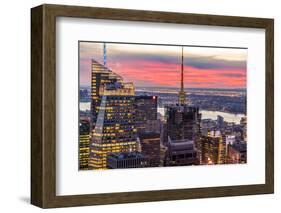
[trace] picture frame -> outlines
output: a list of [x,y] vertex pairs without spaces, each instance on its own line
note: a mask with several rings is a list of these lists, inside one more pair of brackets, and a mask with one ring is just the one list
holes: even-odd
[[[210,15],[133,10],[88,7],[44,4],[31,9],[31,203],[36,206],[43,208],[48,208],[125,203],[145,202],[202,198],[261,194],[274,193],[274,73],[274,19],[242,17]],[[265,184],[257,184],[211,187],[188,188],[161,190],[105,193],[58,196],[56,193],[56,120],[57,116],[56,105],[56,17],[63,17],[129,21],[134,22],[139,21],[143,22],[164,23],[216,26],[265,29],[265,83],[266,87],[265,96]]]

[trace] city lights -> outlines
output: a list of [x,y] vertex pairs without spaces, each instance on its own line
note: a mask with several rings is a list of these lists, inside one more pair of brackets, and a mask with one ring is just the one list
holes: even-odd
[[[95,57],[91,58],[91,76],[89,80],[90,86],[80,87],[80,112],[79,135],[79,170],[95,170],[179,166],[228,164],[247,163],[247,126],[246,103],[246,89],[200,88],[184,88],[190,74],[186,65],[188,61],[188,48],[181,46],[172,48],[178,51],[177,77],[174,81],[177,87],[161,87],[160,76],[158,85],[154,87],[146,86],[151,79],[147,78],[140,81],[135,73],[136,82],[133,77],[130,82],[126,80],[127,76],[110,68],[110,59],[107,55],[110,46],[103,42],[103,59],[100,63]],[[149,76],[154,75],[140,66],[138,75]],[[228,63],[224,60],[217,56],[216,63]],[[166,75],[174,75],[175,71],[166,71]],[[236,50],[236,58],[243,58],[244,52],[239,56]],[[204,66],[208,66],[209,61],[204,58]],[[209,47],[208,56],[213,52]],[[196,50],[196,54],[200,54],[200,50]],[[214,53],[220,52],[214,49]],[[136,50],[139,45],[135,44]],[[131,46],[128,50],[133,51]],[[140,87],[142,81],[144,86]],[[202,70],[201,75],[205,75]],[[138,53],[135,49],[134,54]],[[242,73],[241,69],[237,72]],[[214,80],[213,84],[218,83]]]

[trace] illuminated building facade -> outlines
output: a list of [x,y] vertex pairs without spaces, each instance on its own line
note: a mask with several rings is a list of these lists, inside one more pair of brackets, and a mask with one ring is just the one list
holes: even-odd
[[[246,161],[243,145],[239,146],[235,143],[247,140],[246,117],[241,120],[240,124],[226,120],[221,116],[217,116],[217,119],[204,119],[201,124],[201,114],[198,107],[191,104],[198,104],[204,109],[211,109],[204,103],[217,98],[209,99],[208,95],[216,97],[217,92],[197,91],[190,95],[190,100],[186,99],[184,76],[184,64],[183,47],[181,51],[181,63],[178,68],[179,87],[175,93],[173,88],[150,87],[150,84],[144,84],[136,77],[136,84],[141,87],[136,96],[133,83],[126,83],[122,77],[107,67],[106,49],[104,43],[104,57],[101,63],[93,59],[91,66],[91,88],[86,85],[80,88],[80,101],[87,103],[87,109],[80,112],[79,169],[103,169],[169,166],[177,166],[207,164],[242,163]],[[205,96],[201,99],[197,100],[197,96]],[[88,106],[91,98],[91,110]],[[218,99],[218,104],[225,100]]]
[[141,153],[145,155],[148,158],[150,166],[153,167],[158,167],[160,164],[160,134],[158,133],[154,133],[151,132],[147,133],[143,133],[139,134],[141,150]]
[[227,154],[227,163],[233,164],[242,163],[247,163],[247,144],[245,142],[241,142],[237,143],[238,142],[228,145]]
[[224,138],[221,134],[220,131],[210,131],[207,136],[201,136],[201,145],[202,163],[205,164],[224,164],[226,161],[226,147]]
[[107,167],[108,169],[112,169],[133,168],[139,168],[148,167],[149,165],[149,160],[146,156],[141,153],[137,152],[132,152],[128,153],[112,153],[107,156]]
[[92,126],[93,124],[92,128],[93,130],[96,122],[101,102],[101,100],[100,89],[102,85],[107,84],[119,82],[122,83],[122,78],[118,75],[103,65],[92,59],[92,63],[91,92],[91,98],[92,98],[91,102],[91,106]]
[[88,169],[89,157],[89,153],[90,135],[90,121],[85,119],[84,120],[80,120],[79,127],[79,169],[84,170]]
[[92,114],[92,135],[90,147],[90,156],[89,169],[107,169],[107,156],[111,153],[127,153],[136,151],[137,146],[136,137],[135,119],[134,117],[135,111],[134,107],[135,93],[134,87],[132,83],[124,83],[122,78],[103,65],[93,60],[92,63],[92,104],[91,108]]

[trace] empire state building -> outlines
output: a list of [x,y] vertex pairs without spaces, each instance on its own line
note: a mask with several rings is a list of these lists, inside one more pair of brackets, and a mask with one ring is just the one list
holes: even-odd
[[172,140],[184,140],[182,139],[194,140],[200,133],[200,129],[201,115],[198,107],[186,104],[186,94],[184,90],[184,69],[183,60],[184,62],[183,53],[183,46],[181,49],[181,73],[180,77],[181,85],[178,95],[178,103],[171,105],[165,106],[165,115],[167,122],[167,132],[165,141]]

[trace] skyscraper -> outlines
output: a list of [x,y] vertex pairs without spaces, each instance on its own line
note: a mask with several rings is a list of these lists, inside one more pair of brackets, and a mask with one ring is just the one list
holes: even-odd
[[160,130],[160,124],[157,119],[157,96],[150,96],[144,95],[142,96],[136,96],[135,99],[135,111],[136,125],[138,133],[151,132],[159,132]]
[[[181,67],[181,77],[180,79],[181,83],[181,87],[178,96],[179,103],[174,105],[166,106],[165,109],[166,125],[165,123],[164,129],[165,133],[163,135],[165,144],[168,148],[167,152],[169,156],[170,162],[175,162],[182,165],[186,165],[195,163],[195,158],[200,158],[200,143],[199,143],[201,115],[199,112],[199,108],[194,106],[190,106],[186,104],[186,100],[184,88],[184,82],[183,75],[184,77],[183,50],[182,46]],[[197,151],[198,149],[198,153],[192,153]]]
[[93,131],[96,123],[99,110],[101,102],[100,89],[101,86],[105,84],[110,83],[122,82],[122,78],[118,75],[103,65],[92,59],[92,63],[91,92],[91,108],[92,116],[92,129]]
[[92,104],[91,108],[92,114],[92,135],[90,149],[90,158],[89,169],[106,169],[107,157],[110,153],[127,153],[136,151],[136,132],[134,115],[135,111],[134,107],[135,93],[134,87],[132,83],[125,83],[121,77],[103,65],[92,59]]
[[199,113],[199,109],[200,108],[191,106],[183,105],[176,105],[174,106],[170,106],[166,107],[166,113],[165,111],[167,122],[167,126],[166,130],[167,132],[166,137],[170,138],[170,140],[180,140],[184,139],[193,140],[200,132],[200,128],[201,114]]
[[83,170],[88,169],[89,157],[89,153],[90,135],[90,124],[89,120],[83,119],[84,120],[80,120],[79,129],[79,169]]
[[179,93],[179,103],[175,105],[166,106],[165,109],[165,115],[167,123],[165,138],[166,137],[165,141],[168,141],[168,139],[173,140],[180,140],[185,139],[192,140],[196,138],[200,132],[200,127],[201,115],[199,112],[199,108],[194,106],[188,106],[185,102],[185,97],[183,77],[183,47],[182,49],[181,72],[181,87]]
[[226,161],[226,146],[225,141],[220,131],[209,131],[208,135],[206,136],[201,136],[201,145],[202,163],[205,164],[224,164]]

